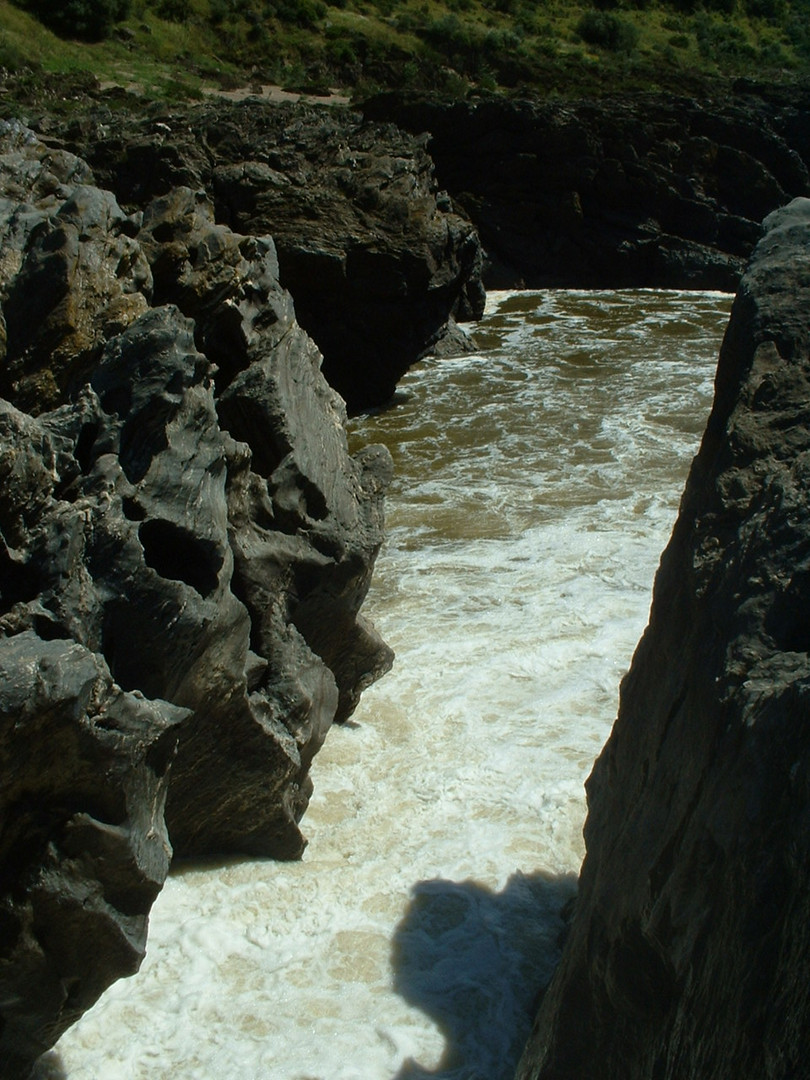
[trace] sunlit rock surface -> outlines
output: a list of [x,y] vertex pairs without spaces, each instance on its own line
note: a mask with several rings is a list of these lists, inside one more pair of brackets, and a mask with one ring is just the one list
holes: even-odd
[[278,105],[254,99],[236,103],[222,101],[159,113],[128,114],[99,108],[65,127],[60,140],[89,160],[101,181],[129,208],[144,208],[152,199],[180,185],[205,190],[215,207],[217,220],[244,234],[273,234],[283,282],[294,298],[298,320],[321,349],[326,380],[342,394],[352,412],[384,404],[393,395],[398,379],[445,335],[454,319],[480,318],[485,296],[480,281],[482,251],[476,230],[437,189],[432,161],[420,140],[389,124],[368,123],[350,109],[291,104]]
[[21,1075],[113,979],[136,970],[144,951],[147,912],[165,877],[171,853],[241,852],[294,859],[305,846],[298,824],[310,795],[309,766],[333,720],[348,717],[365,687],[390,667],[393,654],[359,613],[382,538],[382,495],[390,477],[390,457],[378,447],[348,456],[343,402],[321,376],[319,351],[296,322],[291,299],[279,284],[275,246],[269,236],[247,237],[216,224],[207,198],[188,189],[176,189],[131,218],[72,155],[47,148],[23,127],[11,124],[0,128],[2,361],[0,415],[0,736],[3,776],[0,816],[0,1044],[9,1077]]
[[657,576],[650,622],[622,687],[618,721],[588,783],[587,851],[570,938],[517,1073],[519,1080],[611,1080],[806,1076],[810,1002],[810,710],[810,562],[810,200],[797,200],[771,216],[738,292],[720,357],[714,407],[682,501],[680,516]]

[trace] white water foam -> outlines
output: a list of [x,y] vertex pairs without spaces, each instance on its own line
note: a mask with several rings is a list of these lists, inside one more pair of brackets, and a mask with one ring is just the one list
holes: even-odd
[[418,1080],[506,1080],[511,1076],[539,993],[557,960],[561,915],[582,858],[583,783],[615,717],[619,682],[647,619],[652,576],[676,514],[679,494],[708,412],[717,349],[728,311],[728,296],[638,292],[498,294],[490,298],[479,357],[424,362],[405,378],[400,406],[354,423],[357,442],[385,440],[394,454],[398,473],[388,502],[389,536],[366,608],[397,652],[395,671],[366,693],[352,723],[332,731],[312,770],[316,794],[303,824],[310,844],[300,864],[232,860],[175,869],[153,910],[147,958],[138,977],[116,984],[42,1062],[39,1080]]

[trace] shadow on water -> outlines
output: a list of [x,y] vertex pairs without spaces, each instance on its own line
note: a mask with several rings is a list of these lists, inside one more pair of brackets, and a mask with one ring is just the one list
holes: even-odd
[[67,1075],[61,1058],[57,1050],[50,1050],[38,1058],[33,1070],[31,1080],[67,1080]]
[[566,909],[576,892],[576,875],[514,874],[498,894],[475,882],[456,883],[440,879],[421,882],[414,888],[412,901],[394,936],[392,955],[395,989],[409,1003],[432,1018],[447,1041],[439,1066],[431,1070],[408,1058],[393,1080],[511,1080],[527,1037],[538,1005],[559,958],[566,927]]

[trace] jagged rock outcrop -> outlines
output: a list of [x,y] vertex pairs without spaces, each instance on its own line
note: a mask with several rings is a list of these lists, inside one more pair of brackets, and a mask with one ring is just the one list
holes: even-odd
[[682,500],[680,515],[657,575],[650,621],[623,684],[618,719],[588,783],[587,851],[570,936],[517,1074],[520,1080],[660,1080],[807,1077],[810,1006],[810,485],[810,201],[802,199],[771,215],[736,298],[720,357],[714,406]]
[[297,323],[290,295],[280,286],[275,248],[270,236],[245,236],[217,223],[205,193],[179,187],[129,217],[72,154],[47,148],[18,124],[0,129],[2,362],[0,416],[0,751],[3,773],[0,819],[0,1040],[7,1080],[25,1076],[30,1065],[113,979],[136,970],[142,956],[148,910],[168,871],[170,842],[177,854],[238,852],[294,859],[305,846],[298,824],[310,796],[309,766],[332,722],[349,716],[364,688],[390,667],[393,654],[359,613],[382,538],[382,494],[390,478],[390,457],[379,447],[348,456],[344,404],[321,376],[319,351]]
[[316,342],[324,357],[323,372],[353,411],[386,403],[403,373],[442,337],[449,320],[480,318],[485,297],[480,280],[482,260],[478,235],[469,221],[453,213],[449,200],[437,193],[432,162],[420,141],[389,124],[365,123],[359,115],[342,108],[269,103],[251,100],[237,104],[218,102],[185,110],[129,117],[100,110],[69,127],[59,138],[89,161],[100,181],[130,209],[141,208],[178,185],[208,191],[218,220],[241,233],[273,235],[284,283],[294,297],[298,320]]
[[[33,629],[0,640],[0,720],[3,776],[0,798],[0,1054],[4,1080],[26,1078],[34,1060],[92,1005],[114,979],[134,973],[143,959],[149,910],[167,875],[170,853],[163,817],[167,772],[185,710],[120,690],[100,656],[73,640],[43,640]],[[22,417],[3,410],[3,428]]]
[[645,287],[710,288],[733,291],[758,236],[761,218],[793,197],[810,194],[810,130],[806,94],[762,95],[743,84],[730,97],[715,101],[636,94],[595,100],[516,101],[495,97],[451,104],[395,94],[382,95],[363,106],[367,118],[392,120],[411,132],[430,132],[429,146],[439,182],[477,225],[489,262],[484,278],[488,286]]

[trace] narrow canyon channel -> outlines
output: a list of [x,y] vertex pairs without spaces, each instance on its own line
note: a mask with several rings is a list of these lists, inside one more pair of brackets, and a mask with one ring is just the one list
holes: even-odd
[[676,516],[680,493],[710,407],[717,354],[731,304],[730,295],[646,291],[491,293],[485,319],[476,329],[480,353],[458,359],[424,361],[403,380],[395,407],[351,422],[351,443],[384,442],[393,454],[397,474],[387,500],[387,539],[365,609],[398,655],[394,671],[366,693],[351,723],[332,730],[312,770],[316,793],[302,825],[310,844],[300,864],[239,860],[177,866],[153,909],[147,957],[138,976],[116,984],[38,1066],[38,1080],[479,1080],[510,1080],[540,992],[556,962],[564,918],[583,853],[584,782],[616,715],[618,686],[647,620],[653,575]]

